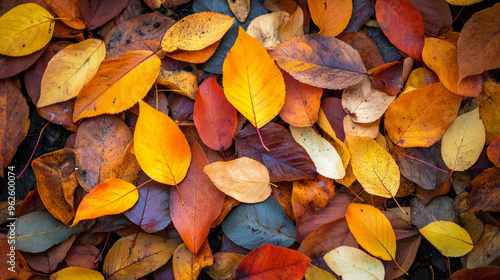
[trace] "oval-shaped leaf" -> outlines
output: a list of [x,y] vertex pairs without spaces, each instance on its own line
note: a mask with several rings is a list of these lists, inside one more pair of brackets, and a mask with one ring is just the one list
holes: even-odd
[[407,0],[381,0],[376,2],[375,8],[376,14],[380,27],[384,34],[394,46],[406,53],[413,58],[422,61],[422,50],[424,46],[424,27],[422,18],[419,11]]
[[200,250],[196,255],[191,252],[185,243],[179,245],[175,250],[173,257],[173,269],[174,279],[187,280],[193,280],[198,279],[198,277],[204,267],[211,266],[213,263],[213,258],[211,250],[208,241],[204,242]]
[[345,175],[345,170],[340,156],[335,148],[325,139],[316,133],[312,127],[303,127],[299,128],[290,126],[290,131],[295,141],[301,145],[307,152],[313,161],[319,174],[332,179],[342,179]]
[[500,84],[496,83],[490,77],[484,81],[483,93],[479,95],[478,99],[479,111],[482,120],[485,126],[486,134],[486,144],[488,144],[496,137],[500,135]]
[[[278,65],[300,82],[321,88],[340,89],[353,85],[359,82],[365,74],[366,70],[359,54],[350,46],[342,41],[335,38],[316,34],[311,34],[291,39],[285,43],[278,45],[270,54],[273,59],[277,61]],[[336,54],[331,56],[331,50],[335,50]]]
[[239,22],[245,22],[246,19],[250,11],[250,0],[235,0],[231,1],[227,1],[231,10]]
[[73,119],[75,122],[83,118],[95,116],[103,114],[114,114],[119,113],[131,107],[144,97],[154,83],[159,73],[161,66],[161,61],[152,51],[132,51],[119,58],[104,60],[101,64],[96,74],[81,90],[77,97]]
[[166,263],[172,256],[176,247],[180,244],[179,240],[171,239],[166,241],[159,236],[142,233],[135,234],[135,233],[118,240],[111,248],[107,254],[103,266],[103,272],[107,279],[118,280],[127,280],[138,279],[157,269]]
[[202,141],[206,145],[212,149],[220,151],[226,150],[232,145],[233,137],[236,130],[237,120],[237,113],[234,107],[227,101],[222,88],[217,82],[216,77],[210,77],[203,82],[196,93],[196,98],[194,104],[193,120]]
[[18,218],[16,221],[15,235],[15,240],[16,250],[18,250],[33,253],[39,253],[44,251],[56,244],[58,244],[68,239],[70,235],[80,233],[83,229],[76,227],[71,228],[66,226],[47,212],[32,212]]
[[337,274],[341,276],[345,280],[356,280],[360,279],[367,280],[383,280],[385,275],[384,267],[381,261],[368,255],[359,249],[347,246],[341,246],[334,249],[324,256],[325,261],[330,268]]
[[448,221],[436,221],[427,225],[419,230],[421,234],[445,256],[450,257],[460,257],[470,252],[473,248],[473,243],[467,231],[455,223]]
[[115,178],[111,178],[104,181],[92,189],[82,200],[76,212],[72,226],[76,225],[81,220],[97,218],[106,215],[118,214],[124,212],[133,206],[137,202],[139,195],[136,187],[128,182]]
[[269,184],[269,174],[267,168],[259,162],[250,158],[243,157],[227,162],[218,161],[204,167],[204,171],[219,190],[241,202],[248,203],[257,203],[265,200],[271,195],[271,188]]
[[186,175],[191,161],[191,153],[188,142],[176,123],[166,115],[153,108],[141,100],[139,103],[140,112],[134,133],[134,145],[137,160],[143,171],[150,177],[158,182],[170,185],[176,185],[182,181]]
[[390,105],[385,115],[385,127],[390,138],[396,145],[403,147],[428,147],[432,145],[442,138],[447,128],[452,124],[456,117],[462,98],[448,90],[442,83],[434,83],[423,88],[412,90],[402,94]]
[[50,276],[50,280],[64,280],[68,279],[81,280],[103,280],[105,279],[103,275],[99,272],[95,270],[90,269],[81,267],[75,267],[68,267],[60,270]]
[[222,223],[222,228],[224,232],[234,243],[247,249],[252,250],[264,244],[272,244],[277,246],[288,247],[292,245],[295,241],[296,235],[296,231],[292,222],[285,213],[282,207],[273,197],[269,197],[266,201],[255,204],[241,204],[235,207],[226,217]]
[[353,172],[356,177],[363,187],[364,190],[370,194],[389,198],[395,196],[399,188],[400,182],[400,173],[399,168],[394,159],[390,154],[373,139],[366,137],[361,137],[348,134],[346,137],[349,151],[351,152],[351,161]]
[[127,1],[117,0],[109,0],[105,1],[93,0],[87,1],[82,1],[80,7],[82,17],[88,30],[94,29],[103,25],[117,16],[121,11],[127,7],[128,3]]
[[162,49],[167,52],[172,52],[176,50],[197,51],[205,48],[220,40],[232,25],[235,19],[229,16],[213,12],[203,12],[186,16],[179,21],[167,30],[163,37],[161,44]]
[[394,231],[387,217],[379,210],[371,205],[351,203],[347,208],[345,216],[350,230],[360,245],[368,252],[376,257],[380,258],[387,261],[394,260],[396,251],[396,239]]
[[445,163],[451,170],[458,171],[464,171],[470,168],[478,159],[483,149],[485,142],[485,128],[479,116],[479,109],[474,110],[457,117],[453,123],[446,131],[442,138],[441,153],[443,159]]
[[96,39],[88,39],[79,43],[70,45],[65,48],[56,54],[49,62],[42,78],[40,92],[40,98],[37,104],[38,108],[69,100],[77,96],[82,87],[96,74],[100,64],[104,59],[106,54],[106,49],[103,41]]
[[262,45],[259,41],[249,35],[240,27],[237,40],[229,52],[224,62],[223,69],[223,82],[224,92],[228,101],[246,118],[257,128],[260,128],[273,119],[280,111],[283,106],[285,98],[285,85],[281,72]]
[[235,148],[239,157],[249,157],[265,165],[268,169],[271,182],[282,181],[292,181],[300,179],[314,179],[316,173],[316,169],[313,162],[304,148],[297,143],[285,128],[275,123],[270,122],[259,130],[263,141],[270,150],[266,151],[261,143],[256,129],[252,125],[247,126],[235,136]]
[[215,187],[203,170],[209,163],[209,162],[198,142],[195,142],[192,146],[192,154],[193,158],[185,180],[179,184],[179,191],[174,188],[170,188],[170,207],[172,222],[182,238],[184,242],[191,252],[196,255],[207,238],[212,224],[218,217],[223,207],[226,196]]
[[281,279],[298,280],[302,279],[311,263],[311,259],[301,253],[291,249],[274,246],[270,244],[265,244],[255,249],[244,257],[239,264],[235,274],[235,279],[255,280],[262,279]]
[[55,21],[51,14],[40,5],[33,3],[27,3],[15,7],[0,17],[0,40],[0,54],[11,56],[22,56],[30,54],[41,49],[51,40],[54,29]]
[[320,34],[327,36],[334,37],[340,34],[347,26],[350,20],[353,9],[353,1],[349,0],[307,0],[312,20],[320,29]]

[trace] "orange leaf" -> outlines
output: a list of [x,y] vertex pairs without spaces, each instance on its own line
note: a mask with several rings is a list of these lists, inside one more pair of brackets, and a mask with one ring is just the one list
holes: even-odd
[[191,161],[191,154],[188,142],[176,123],[174,122],[166,115],[153,108],[143,101],[139,101],[140,112],[134,134],[134,145],[137,160],[143,171],[150,177],[158,182],[170,185],[176,185],[182,181],[186,175]]
[[77,210],[74,221],[71,226],[75,226],[80,220],[92,219],[108,215],[118,214],[122,213],[130,208],[135,204],[139,197],[137,189],[134,185],[116,178],[109,178],[92,189],[82,200]]
[[371,205],[351,203],[347,208],[345,216],[350,230],[360,245],[367,251],[374,256],[387,261],[393,260],[395,258],[396,248],[396,239],[394,231],[388,219],[383,214],[381,211]]
[[44,0],[45,3],[56,13],[58,17],[62,18],[61,21],[70,27],[74,29],[85,29],[86,27],[82,16],[80,12],[80,0]]
[[[193,254],[197,254],[203,243],[207,239],[211,225],[218,217],[222,209],[226,196],[214,186],[207,175],[203,172],[203,168],[209,163],[200,145],[196,141],[192,146],[192,154],[193,158],[187,174],[187,178],[183,182],[179,184],[180,195],[175,188],[170,188],[170,211],[173,224],[181,236],[185,244]],[[181,195],[184,199],[184,204],[182,204]]]
[[105,114],[114,114],[119,113],[131,107],[144,97],[154,83],[159,73],[161,65],[160,59],[152,51],[132,51],[119,58],[104,60],[101,64],[96,74],[81,90],[77,97],[73,119],[74,123],[80,119]]
[[283,78],[279,69],[274,62],[269,56],[261,43],[249,35],[240,27],[237,39],[235,43],[228,53],[223,65],[223,83],[225,96],[231,104],[257,128],[260,128],[273,119],[279,112],[283,106],[285,98],[285,86]]
[[279,279],[298,280],[302,279],[311,263],[311,259],[298,252],[297,251],[269,244],[265,244],[255,249],[244,257],[241,261],[236,271],[235,279],[255,280],[264,279]]
[[237,113],[234,107],[227,101],[222,88],[217,82],[215,77],[210,77],[203,82],[196,93],[197,97],[195,100],[194,107],[193,119],[198,132],[203,143],[212,149],[220,151],[225,150],[231,146],[233,141],[233,136],[236,130],[237,120]]
[[231,10],[238,20],[238,21],[244,23],[250,11],[250,0],[230,0],[228,1],[227,1]]
[[488,158],[495,166],[500,167],[500,136],[497,136],[497,137],[493,139],[487,149],[487,154]]
[[334,37],[341,33],[348,25],[353,9],[353,1],[349,0],[307,0],[312,20],[320,29],[320,34],[327,36]]
[[213,256],[207,239],[203,244],[199,251],[196,255],[192,253],[184,243],[178,246],[174,253],[173,258],[173,267],[175,279],[184,280],[196,280],[204,267],[209,266],[213,264]]
[[423,88],[414,90],[401,94],[388,108],[385,115],[385,127],[390,138],[397,145],[403,147],[428,147],[440,140],[448,127],[452,124],[456,117],[462,98],[454,94],[450,91],[441,83],[435,83]]
[[335,193],[334,186],[334,180],[319,175],[317,180],[298,180],[293,182],[293,192],[291,200],[293,207],[294,216],[297,218],[301,216],[309,205],[310,202],[315,210],[319,210],[327,206],[330,200],[334,197]]
[[186,16],[169,28],[163,37],[161,44],[162,49],[167,52],[172,52],[176,50],[197,51],[205,48],[220,40],[222,37],[232,25],[235,19],[229,16],[213,12],[203,12]]
[[318,119],[319,110],[321,103],[321,97],[323,93],[323,89],[315,87],[299,82],[289,74],[283,71],[282,72],[286,88],[286,95],[284,105],[279,114],[282,119],[291,125],[297,127],[312,126]]

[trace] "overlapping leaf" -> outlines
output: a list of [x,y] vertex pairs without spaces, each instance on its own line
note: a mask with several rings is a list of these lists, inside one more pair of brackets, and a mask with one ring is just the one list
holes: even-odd
[[435,221],[420,229],[420,233],[445,256],[450,257],[459,257],[465,255],[473,249],[472,241],[467,231],[455,223],[448,221]]
[[132,207],[137,201],[139,196],[137,188],[133,185],[125,181],[115,178],[111,178],[104,181],[92,189],[82,200],[76,212],[72,226],[76,225],[81,220],[97,218],[106,215],[110,215],[122,213]]
[[98,271],[86,268],[73,266],[75,267],[69,267],[62,269],[59,271],[51,275],[50,279],[53,280],[62,280],[66,279],[83,280],[103,280],[105,279],[103,275],[99,272]]
[[130,108],[145,96],[156,79],[160,70],[161,61],[152,51],[132,51],[121,57],[114,59],[103,60],[96,74],[81,90],[77,97],[73,119],[75,122],[80,119],[105,114],[115,114]]
[[285,98],[285,85],[281,72],[267,53],[260,42],[249,35],[240,27],[237,40],[229,52],[224,62],[223,69],[223,83],[225,96],[231,104],[257,128],[260,128],[273,119],[279,112],[283,106]]
[[193,280],[197,279],[203,268],[209,266],[213,264],[213,259],[212,252],[209,246],[208,241],[205,241],[202,246],[200,250],[196,255],[191,252],[185,244],[179,245],[175,251],[173,257],[173,269],[174,279],[189,280]]
[[77,96],[82,87],[95,75],[99,67],[100,63],[104,60],[106,52],[105,46],[103,41],[96,39],[88,39],[82,42],[68,46],[54,56],[49,62],[42,78],[41,85],[40,99],[38,100],[37,107],[43,107],[71,99]]
[[54,31],[55,21],[51,14],[38,4],[32,3],[28,3],[17,6],[0,17],[0,40],[2,43],[0,46],[0,54],[11,56],[22,56],[30,54],[43,48],[51,39]]
[[[303,83],[322,88],[337,89],[341,89],[358,83],[362,78],[366,71],[358,52],[345,43],[335,38],[321,35],[305,35],[290,40],[285,43],[278,45],[270,54],[273,59],[277,61],[278,65],[296,79]],[[336,56],[329,55],[332,49],[336,50]]]
[[140,111],[134,134],[134,142],[136,157],[143,171],[150,177],[158,182],[170,185],[176,185],[182,181],[186,175],[191,161],[191,152],[187,140],[175,122],[174,122],[166,115],[153,108],[144,102],[139,101]]
[[380,280],[384,279],[385,273],[383,264],[380,260],[372,257],[357,248],[345,246],[340,246],[324,256],[325,261],[330,268],[338,275],[342,276],[342,279],[349,280],[361,279]]
[[334,0],[308,0],[308,4],[312,20],[320,29],[320,34],[327,36],[334,37],[341,33],[347,26],[351,17],[353,9],[353,5],[352,1],[348,0],[332,1]]

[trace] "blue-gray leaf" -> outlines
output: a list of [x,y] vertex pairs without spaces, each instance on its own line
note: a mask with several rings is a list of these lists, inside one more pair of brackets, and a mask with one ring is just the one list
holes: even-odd
[[[250,11],[245,22],[241,23],[237,20],[234,21],[233,25],[226,33],[223,37],[216,51],[207,62],[199,66],[205,71],[216,74],[222,74],[222,66],[228,52],[234,44],[238,35],[238,27],[240,26],[245,30],[246,30],[250,22],[258,16],[268,13],[266,9],[262,7],[259,1],[251,1]],[[193,5],[193,9],[195,13],[210,11],[234,17],[234,15],[229,7],[227,0],[194,0]]]
[[269,197],[266,201],[255,204],[249,204],[243,203],[237,206],[230,212],[222,223],[222,228],[227,237],[232,240],[235,244],[251,250],[265,244],[272,244],[276,246],[289,247],[295,242],[296,234],[296,230],[292,222],[285,213],[282,207],[273,197]]
[[43,252],[54,245],[67,240],[71,234],[77,234],[83,231],[81,227],[68,227],[47,212],[32,212],[17,219],[15,223],[15,228],[11,228],[15,233],[15,248],[18,250],[33,253]]

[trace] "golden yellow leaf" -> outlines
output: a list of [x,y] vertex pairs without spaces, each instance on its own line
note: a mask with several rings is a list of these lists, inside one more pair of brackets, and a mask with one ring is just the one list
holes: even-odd
[[347,208],[345,215],[349,228],[359,244],[368,252],[376,257],[380,258],[387,261],[394,260],[396,251],[396,239],[394,231],[387,217],[379,210],[371,205],[351,203]]
[[347,26],[351,17],[353,6],[353,2],[350,0],[308,0],[309,10],[313,21],[320,29],[320,34],[327,36],[334,37],[341,33]]
[[340,246],[325,254],[324,259],[328,266],[337,274],[341,276],[345,280],[383,280],[385,275],[384,266],[380,260],[372,257],[357,248],[346,246]]
[[478,99],[479,111],[482,120],[485,126],[486,134],[486,143],[484,144],[489,144],[496,136],[500,135],[500,84],[496,83],[489,78],[485,80],[482,95],[481,93]]
[[467,231],[455,223],[448,221],[436,221],[427,225],[419,230],[421,234],[445,256],[450,257],[460,257],[470,252],[473,248],[472,241]]
[[446,130],[456,118],[457,114],[462,98],[451,92],[441,83],[435,83],[422,88],[403,93],[389,106],[385,114],[385,127],[390,138],[396,145],[403,147],[429,147],[442,138]]
[[198,89],[198,83],[196,75],[193,72],[181,70],[177,70],[169,71],[161,70],[159,75],[156,81],[157,84],[163,85],[167,87],[172,89],[177,90],[176,93],[187,97],[194,100]]
[[143,101],[139,101],[139,116],[134,133],[134,148],[137,160],[143,171],[151,178],[158,182],[170,185],[177,185],[183,180],[187,173],[191,160],[191,153],[189,145],[184,135],[176,123],[166,115],[153,108]]
[[271,188],[269,184],[270,179],[268,170],[264,165],[257,161],[247,157],[241,157],[234,160],[226,162],[219,161],[205,166],[204,171],[219,190],[241,202],[248,203],[256,203],[264,201],[271,195]]
[[154,83],[159,73],[161,66],[161,61],[152,51],[132,51],[119,58],[104,60],[101,64],[96,74],[81,90],[77,97],[74,110],[73,121],[75,122],[83,118],[96,116],[103,114],[114,114],[119,113],[131,107],[144,97]]
[[175,250],[181,242],[177,239],[173,239],[165,240],[159,236],[140,232],[131,234],[120,239],[111,247],[107,254],[103,264],[103,272],[107,280],[130,280],[139,279],[164,265],[172,256]]
[[305,275],[305,279],[308,280],[336,280],[336,278],[330,273],[313,265],[310,265],[307,270]]
[[301,145],[306,151],[313,161],[316,167],[318,173],[328,178],[335,179],[342,179],[345,175],[345,171],[341,157],[335,148],[325,139],[316,133],[312,127],[296,127],[290,126],[290,131],[295,141]]
[[441,148],[441,154],[444,162],[451,170],[458,171],[464,171],[470,168],[478,159],[485,143],[485,127],[479,116],[479,108],[459,116],[458,116],[451,126],[446,131],[442,139]]
[[173,260],[174,279],[178,280],[196,280],[204,267],[209,266],[213,264],[213,256],[207,240],[202,246],[199,252],[195,256],[184,243],[178,246],[174,253]]
[[399,168],[392,156],[373,139],[366,137],[361,137],[347,134],[346,137],[348,148],[351,153],[351,161],[353,172],[365,191],[370,194],[389,198],[395,196],[399,188],[400,182],[400,173]]
[[445,0],[449,3],[453,5],[459,6],[463,6],[470,5],[484,1],[482,0]]
[[82,87],[96,74],[100,64],[104,59],[106,54],[105,44],[102,40],[94,39],[88,39],[79,43],[70,45],[65,48],[52,57],[48,64],[41,81],[40,94],[40,98],[37,105],[38,108],[69,100],[77,96]]
[[161,44],[162,49],[167,52],[172,52],[179,49],[181,50],[194,51],[203,49],[213,44],[221,39],[234,22],[234,18],[229,16],[212,12],[203,12],[190,15],[185,17],[170,27],[164,35]]
[[90,269],[81,267],[68,267],[58,271],[50,276],[50,280],[103,280],[105,279],[103,275],[99,272],[95,270]]
[[273,119],[280,111],[283,106],[285,98],[285,86],[283,77],[280,70],[259,41],[249,35],[240,27],[237,39],[235,43],[228,53],[223,65],[223,82],[224,92],[229,102],[246,118],[257,128],[260,128]]
[[106,215],[110,215],[122,213],[132,207],[137,202],[139,195],[136,187],[128,182],[114,178],[110,178],[95,186],[82,200],[76,212],[74,221],[71,226],[75,226],[81,220],[97,218]]
[[51,14],[40,5],[32,3],[27,3],[15,7],[0,17],[0,54],[11,56],[22,56],[30,54],[41,49],[51,40],[54,29],[55,21]]

